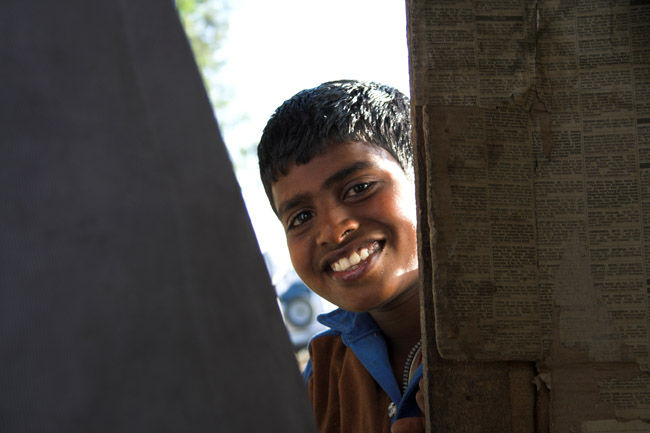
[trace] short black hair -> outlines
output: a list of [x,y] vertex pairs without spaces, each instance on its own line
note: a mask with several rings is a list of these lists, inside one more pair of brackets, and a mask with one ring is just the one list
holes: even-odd
[[410,179],[413,174],[413,152],[411,138],[410,103],[408,98],[395,88],[377,83],[352,80],[341,80],[324,83],[314,88],[301,91],[281,105],[270,118],[263,132],[258,148],[260,174],[267,195],[274,210],[271,188],[272,184],[287,173],[287,168],[294,163],[298,165],[307,163],[316,155],[324,151],[327,146],[348,142],[364,142],[385,149],[395,158]]

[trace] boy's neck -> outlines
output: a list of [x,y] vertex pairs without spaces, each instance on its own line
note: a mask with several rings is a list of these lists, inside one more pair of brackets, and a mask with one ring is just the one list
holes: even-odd
[[396,380],[401,381],[406,361],[412,349],[421,338],[420,323],[420,302],[418,285],[404,292],[388,306],[369,312],[385,336],[389,359]]
[[370,311],[371,315],[383,333],[388,343],[389,351],[395,350],[402,351],[399,349],[406,346],[408,351],[420,338],[421,333],[420,322],[420,302],[418,286],[414,286],[401,294],[399,298],[391,302],[390,305],[376,310]]

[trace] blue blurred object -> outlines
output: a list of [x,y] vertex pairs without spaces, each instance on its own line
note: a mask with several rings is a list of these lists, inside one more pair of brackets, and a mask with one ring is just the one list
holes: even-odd
[[275,289],[285,325],[295,350],[297,351],[306,347],[311,337],[326,328],[316,320],[318,315],[332,310],[336,307],[313,292],[303,283],[293,268],[269,253],[265,251],[264,258]]
[[292,342],[296,350],[306,347],[310,338],[317,333],[327,328],[316,320],[319,314],[331,310],[333,306],[310,290],[299,278],[294,271],[289,271],[283,277],[275,286],[285,324]]
[[291,325],[299,328],[308,326],[315,318],[315,313],[313,303],[311,296],[312,293],[301,280],[292,284],[279,298],[280,299],[285,319]]

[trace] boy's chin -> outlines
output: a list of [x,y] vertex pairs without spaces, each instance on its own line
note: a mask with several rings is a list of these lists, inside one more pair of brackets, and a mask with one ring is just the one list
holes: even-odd
[[352,313],[363,313],[368,312],[372,309],[367,309],[363,307],[349,306],[343,306],[342,309]]
[[348,302],[344,304],[341,308],[347,311],[354,313],[362,313],[371,312],[374,310],[381,309],[390,300],[374,299],[366,299],[353,302]]
[[[415,283],[383,292],[374,288],[365,291],[365,297],[362,291],[357,292],[357,296],[353,297],[349,296],[345,297],[341,296],[335,299],[326,299],[333,304],[347,311],[354,313],[360,313],[376,311],[387,311],[407,302],[415,296],[419,301],[419,285],[417,279]],[[352,289],[354,292],[360,288]]]

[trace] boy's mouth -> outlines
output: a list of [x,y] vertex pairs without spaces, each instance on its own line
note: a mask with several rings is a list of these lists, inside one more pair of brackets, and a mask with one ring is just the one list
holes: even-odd
[[369,244],[353,251],[349,255],[340,258],[330,264],[331,270],[335,272],[342,272],[352,270],[358,267],[361,263],[365,261],[380,248],[379,242],[374,241]]

